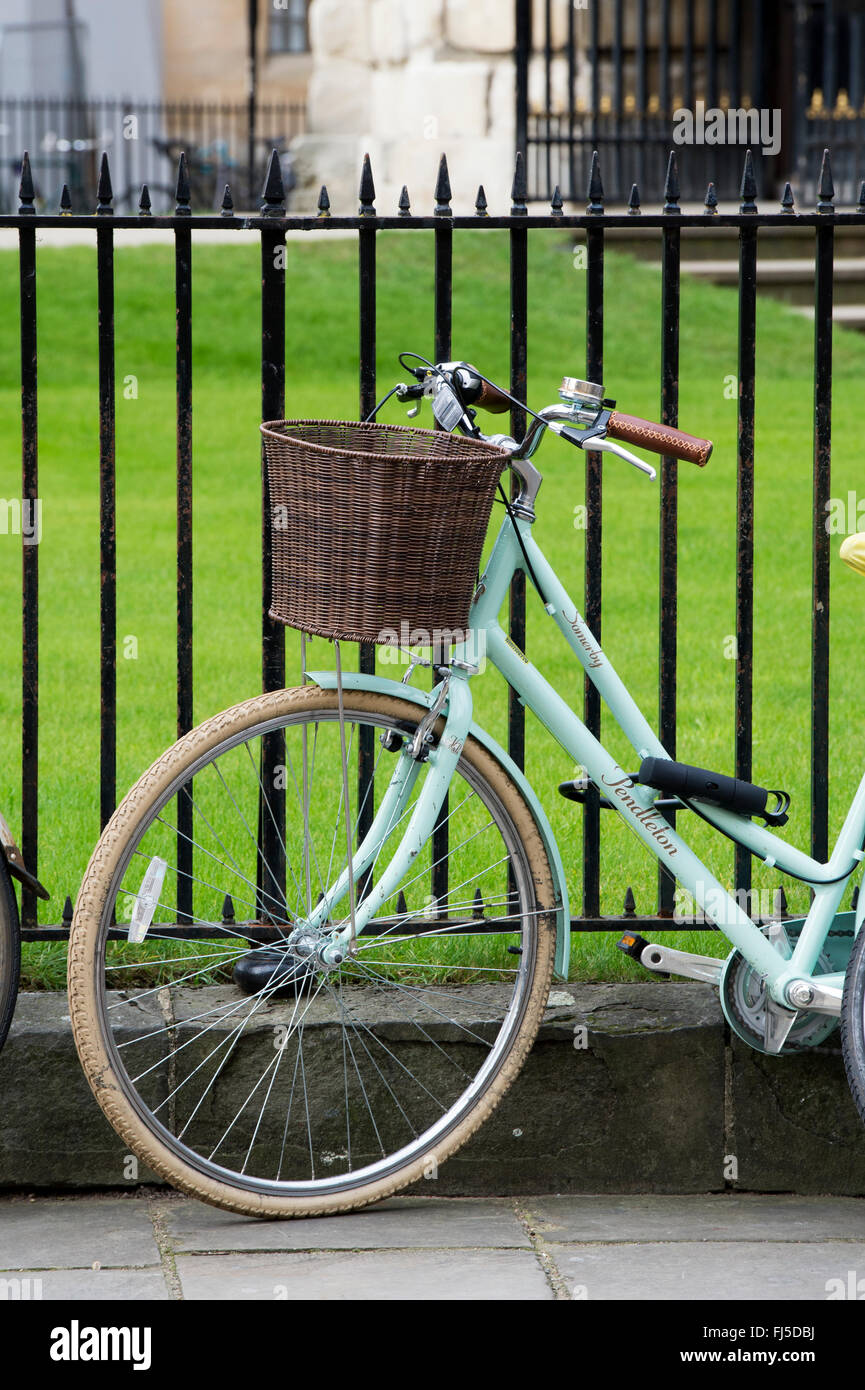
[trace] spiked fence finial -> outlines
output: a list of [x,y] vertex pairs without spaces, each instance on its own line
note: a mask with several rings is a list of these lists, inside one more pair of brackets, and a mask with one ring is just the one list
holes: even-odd
[[283,217],[285,210],[285,194],[278,151],[274,148],[271,152],[262,191],[262,203],[260,209],[261,215],[265,217]]
[[28,151],[25,151],[22,159],[19,189],[19,215],[35,215],[34,201],[36,197]]
[[487,201],[483,184],[479,185],[475,202],[475,215],[479,217],[488,217],[487,205]]
[[376,216],[375,203],[375,190],[369,153],[365,153],[364,157],[359,188],[359,211],[358,215],[362,217],[367,216],[372,217]]
[[230,184],[226,183],[224,189],[221,205],[220,216],[229,218],[234,216],[234,208],[233,199],[230,188]]
[[411,217],[411,212],[410,201],[407,186],[403,184],[398,202],[398,215],[401,217]]
[[113,194],[107,153],[103,152],[101,159],[99,176],[97,188],[97,202],[96,215],[109,215],[113,214],[112,201]]
[[629,885],[626,891],[623,907],[623,915],[626,917],[632,917],[636,916],[636,904],[634,894],[632,889]]
[[551,216],[558,217],[563,215],[563,201],[560,187],[557,183],[554,190],[551,201],[550,212]]
[[754,170],[752,153],[749,148],[746,152],[740,189],[741,203],[739,212],[756,214],[758,210],[756,204],[757,188]]
[[680,192],[680,186],[677,162],[675,151],[671,151],[669,155],[665,181],[663,212],[667,214],[680,214],[681,210],[679,206]]
[[452,210],[450,206],[452,195],[446,155],[442,153],[439,165],[434,193],[435,201],[434,216],[452,216]]
[[829,213],[834,211],[833,200],[835,192],[832,177],[829,150],[824,149],[822,158],[818,188],[818,196],[817,209],[818,213]]
[[70,215],[72,206],[71,197],[68,186],[65,182],[61,191],[60,202],[60,214],[64,216]]
[[520,216],[527,215],[526,201],[527,197],[527,186],[524,161],[522,153],[518,151],[516,155],[513,181],[511,193],[512,200],[511,215]]
[[717,215],[717,211],[718,201],[714,183],[710,182],[708,185],[706,195],[704,202],[705,208],[705,215],[710,216]]
[[148,185],[145,182],[142,186],[139,202],[139,216],[144,217],[151,216],[152,203]]
[[604,192],[601,178],[598,151],[594,150],[592,154],[587,194],[588,204],[587,211],[591,214],[602,214],[604,210],[603,202]]
[[794,196],[789,180],[785,185],[781,201],[781,213],[787,215],[794,215]]
[[860,185],[858,200],[856,211],[859,213],[865,213],[865,180],[863,180]]
[[637,183],[633,183],[631,189],[628,202],[628,212],[630,216],[637,216],[641,214],[640,197]]
[[325,218],[330,217],[330,201],[326,186],[322,184],[317,205],[319,218]]
[[175,216],[191,216],[190,202],[191,194],[187,160],[185,152],[181,152],[179,159],[175,196]]

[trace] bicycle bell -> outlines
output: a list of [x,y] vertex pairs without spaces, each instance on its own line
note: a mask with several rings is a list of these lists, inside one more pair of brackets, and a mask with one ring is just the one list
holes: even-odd
[[600,408],[603,400],[604,392],[603,386],[580,379],[565,376],[562,380],[559,390],[559,395],[563,401],[583,407]]

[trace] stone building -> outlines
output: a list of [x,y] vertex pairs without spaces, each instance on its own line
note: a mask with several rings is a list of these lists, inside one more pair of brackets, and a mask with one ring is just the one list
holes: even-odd
[[[822,145],[831,144],[846,196],[865,174],[865,2],[859,0],[550,0],[310,0],[307,132],[296,143],[298,169],[310,190],[324,178],[335,207],[353,206],[361,154],[371,152],[380,207],[393,209],[402,183],[408,184],[414,207],[428,211],[440,152],[447,151],[456,211],[470,211],[478,183],[483,181],[491,211],[508,206],[514,152],[519,147],[526,157],[530,198],[550,199],[557,184],[566,202],[583,202],[592,148],[600,149],[607,193],[617,202],[627,198],[634,180],[647,198],[660,197],[669,149],[679,140],[682,196],[703,198],[709,179],[725,200],[736,196],[746,147],[751,145],[761,189],[779,192],[787,179],[809,187]],[[698,122],[689,136],[681,111],[715,113],[714,127]]]
[[[636,181],[645,199],[657,199],[681,110],[727,113],[751,112],[778,127],[768,143],[749,120],[729,121],[731,136],[720,144],[685,133],[680,154],[683,197],[702,197],[710,178],[723,198],[736,196],[745,144],[753,145],[762,190],[779,190],[788,178],[804,187],[824,144],[829,144],[846,193],[865,171],[865,0],[542,0],[206,0],[136,0],[136,5],[106,5],[104,0],[0,0],[0,96],[61,90],[72,69],[86,98],[127,97],[173,105],[156,132],[209,149],[226,146],[228,169],[249,206],[268,137],[291,143],[299,186],[294,205],[310,207],[322,181],[327,184],[334,212],[355,211],[361,157],[371,154],[379,209],[392,212],[405,183],[416,211],[430,211],[439,155],[448,153],[454,210],[469,211],[481,182],[492,212],[508,207],[514,153],[523,150],[531,198],[545,201],[558,185],[566,203],[582,203],[592,148],[600,149],[606,194],[620,203]],[[249,178],[247,114],[250,32],[255,27],[255,87],[262,114]],[[63,24],[75,15],[79,61],[64,69]],[[92,121],[83,143],[95,147],[103,133]],[[111,139],[121,158],[120,109]],[[58,31],[53,47],[45,41],[46,24]],[[129,183],[141,174],[130,160]]]

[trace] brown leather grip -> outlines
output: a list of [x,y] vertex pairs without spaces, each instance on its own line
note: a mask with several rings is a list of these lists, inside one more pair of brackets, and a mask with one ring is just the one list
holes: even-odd
[[482,382],[480,393],[474,402],[476,406],[490,413],[502,413],[511,409],[511,402],[498,389],[486,382]]
[[610,436],[652,452],[705,466],[712,452],[713,446],[711,441],[689,435],[673,427],[651,422],[615,411],[611,413],[606,433]]

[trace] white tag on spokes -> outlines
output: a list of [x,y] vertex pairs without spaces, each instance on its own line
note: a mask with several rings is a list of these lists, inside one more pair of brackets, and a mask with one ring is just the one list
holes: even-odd
[[133,907],[132,916],[127,938],[129,942],[138,943],[143,942],[153,919],[159,900],[167,869],[167,862],[158,856],[154,856],[147,867]]

